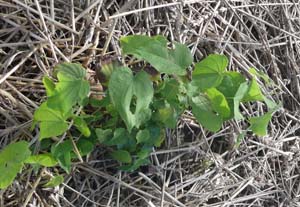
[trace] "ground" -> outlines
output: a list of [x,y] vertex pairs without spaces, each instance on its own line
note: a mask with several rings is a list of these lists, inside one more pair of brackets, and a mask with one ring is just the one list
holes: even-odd
[[[63,172],[59,167],[34,171],[29,167],[25,168],[10,187],[0,191],[0,206],[187,206],[300,206],[300,170],[298,165],[300,160],[300,8],[298,1],[242,0],[209,1],[193,0],[171,1],[153,0],[132,1],[86,0],[50,0],[44,1],[0,0],[0,144],[1,148],[16,140],[26,140],[35,146],[38,141],[36,130],[30,131],[34,111],[45,98],[45,90],[41,82],[43,75],[51,75],[56,64],[64,61],[81,62],[92,77],[96,71],[100,57],[109,56],[116,57],[120,56],[119,38],[130,34],[165,35],[170,41],[174,40],[188,45],[194,56],[195,62],[212,53],[225,54],[230,60],[230,70],[242,72],[245,76],[249,76],[249,68],[253,67],[269,76],[272,80],[269,85],[261,81],[260,87],[268,97],[283,106],[274,115],[268,129],[268,136],[258,137],[248,133],[237,147],[236,142],[236,129],[245,128],[246,121],[232,121],[225,124],[219,133],[209,133],[196,123],[188,111],[181,117],[176,130],[168,130],[166,140],[162,147],[155,149],[151,155],[152,164],[133,173],[124,173],[117,170],[118,163],[112,161],[105,156],[105,148],[100,146],[80,163],[74,164],[71,174],[65,176],[64,183],[54,188],[43,188],[46,177],[58,171]],[[261,103],[243,105],[243,112],[253,116],[263,113],[265,109]],[[92,90],[98,90],[96,86]]]

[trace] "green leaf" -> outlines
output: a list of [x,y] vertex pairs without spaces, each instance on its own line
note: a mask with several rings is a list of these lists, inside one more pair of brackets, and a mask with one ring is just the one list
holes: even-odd
[[89,127],[88,128],[87,124],[83,118],[79,116],[75,116],[74,119],[74,124],[79,131],[86,137],[89,137],[91,134]]
[[252,130],[256,135],[261,136],[267,135],[267,129],[270,119],[271,121],[272,116],[272,112],[269,112],[261,116],[257,117],[253,117],[249,119],[250,125],[250,130]]
[[178,115],[175,109],[168,104],[166,104],[165,107],[158,109],[158,111],[155,117],[156,119],[162,123],[167,127],[172,129],[176,128],[177,121],[178,117]]
[[67,124],[66,120],[68,117],[67,113],[66,115],[65,115],[60,112],[61,111],[54,110],[50,108],[47,106],[47,102],[45,102],[35,111],[34,116],[34,121],[39,122],[40,131],[40,135],[39,139],[42,140],[42,139],[60,135],[64,133],[68,128],[68,122]]
[[217,88],[225,97],[229,99],[233,99],[237,91],[242,83],[246,82],[246,80],[240,73],[231,71],[230,72],[226,72],[224,75],[222,82]]
[[37,164],[48,167],[52,167],[56,165],[57,165],[57,161],[55,159],[52,155],[53,154],[47,153],[44,154],[32,155],[25,160],[25,163],[33,164]]
[[270,80],[269,76],[261,71],[258,71],[254,68],[250,68],[249,71],[249,73],[253,75],[254,76],[260,77],[261,78],[268,84],[270,84]]
[[108,141],[109,138],[112,137],[112,130],[110,129],[106,129],[104,130],[100,128],[98,128],[94,131],[96,131],[97,139],[98,139],[100,143],[106,143],[104,142]]
[[43,80],[43,84],[46,90],[47,95],[48,97],[52,96],[55,92],[55,86],[54,82],[49,78],[50,77],[44,76],[42,82]]
[[80,64],[70,63],[63,63],[56,66],[56,70],[58,71],[57,76],[59,81],[56,85],[55,89],[55,93],[50,97],[47,102],[48,106],[54,109],[60,110],[63,112],[68,112],[75,104],[80,102],[84,100],[87,96],[89,92],[90,88],[89,83],[85,78],[86,74],[85,70]]
[[170,51],[166,46],[167,42],[163,36],[155,37],[151,37],[140,35],[133,35],[131,36],[127,36],[120,39],[123,54],[129,54],[134,56],[139,59],[142,59],[148,62],[157,70],[162,73],[171,74],[182,75],[186,75],[186,68],[191,64],[193,59],[189,50],[185,45],[178,43],[174,43],[175,49]]
[[159,91],[165,100],[167,100],[170,104],[175,102],[176,103],[178,99],[177,96],[179,93],[179,85],[180,87],[179,82],[174,79],[166,79],[168,80],[164,80],[162,89]]
[[142,143],[147,143],[149,141],[150,137],[150,132],[146,129],[138,131],[138,133],[136,135],[137,144]]
[[202,125],[207,129],[213,132],[217,132],[221,128],[222,124],[223,121],[221,116],[218,115],[212,110],[210,101],[204,96],[200,95],[199,96],[191,98],[191,101],[192,111],[194,115],[198,122]]
[[44,187],[48,187],[50,188],[55,187],[61,184],[61,182],[62,184],[64,180],[63,176],[59,175],[60,176],[56,176],[52,178],[51,179],[51,180],[44,185]]
[[[81,156],[84,156],[88,154],[93,151],[94,147],[94,144],[92,142],[85,138],[81,138],[81,140],[80,138],[76,144]],[[76,156],[77,158],[77,155]]]
[[230,116],[230,109],[226,99],[224,95],[219,91],[215,88],[211,88],[207,90],[206,93],[212,104],[212,107],[214,111],[215,111],[222,116],[222,117],[227,118]]
[[[154,91],[153,90],[152,82],[151,82],[147,73],[142,71],[135,76],[133,76],[132,72],[128,67],[123,67],[115,71],[114,71],[111,77],[108,88],[110,97],[113,104],[118,111],[121,117],[124,121],[126,125],[129,132],[131,131],[133,127],[138,127],[150,118],[151,112],[149,108],[149,104],[151,103]],[[137,103],[132,104],[133,99]],[[132,113],[131,109],[135,108]]]
[[73,150],[73,146],[70,140],[66,140],[68,141],[64,141],[64,142],[57,145],[53,145],[53,146],[51,149],[51,153],[53,156],[58,162],[61,167],[68,173],[70,173],[71,167],[71,153]]
[[264,100],[264,96],[261,91],[259,86],[256,80],[253,78],[251,81],[249,88],[247,92],[243,98],[242,100],[243,102],[254,101],[262,101]]
[[239,87],[239,88],[236,93],[233,99],[233,115],[235,119],[236,120],[240,120],[244,119],[242,114],[241,113],[239,109],[239,105],[241,101],[247,92],[249,87],[247,83],[248,82],[246,82],[242,83]]
[[213,54],[212,54],[200,62],[195,65],[195,68],[192,74],[193,81],[197,84],[199,88],[203,91],[209,88],[216,87],[221,84],[227,65],[228,65],[228,61],[227,57],[223,55]]
[[124,150],[116,150],[118,151],[113,151],[111,154],[112,157],[116,160],[122,163],[131,163],[132,161],[132,160],[131,156],[129,152]]
[[0,153],[0,189],[3,189],[9,186],[13,181],[17,175],[21,170],[24,164],[24,161],[30,156],[31,152],[29,149],[29,147],[28,143],[24,141],[19,141],[21,142],[12,143],[6,146]]

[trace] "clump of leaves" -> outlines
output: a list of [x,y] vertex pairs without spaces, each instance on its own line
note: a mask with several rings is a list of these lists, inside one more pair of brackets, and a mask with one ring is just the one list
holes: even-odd
[[[176,42],[170,43],[162,36],[151,37],[139,35],[121,37],[121,44],[123,55],[138,59],[145,66],[134,72],[129,66],[117,64],[104,65],[102,74],[107,82],[103,83],[106,87],[104,99],[89,98],[90,87],[85,70],[80,64],[70,63],[59,64],[55,69],[57,82],[53,81],[50,77],[44,77],[43,82],[46,89],[48,99],[34,112],[34,125],[38,124],[40,131],[39,139],[43,153],[32,155],[28,148],[28,143],[24,141],[17,142],[6,147],[0,154],[0,166],[1,170],[0,183],[0,188],[5,188],[12,182],[25,163],[48,167],[59,165],[68,173],[71,169],[72,161],[91,152],[97,142],[114,149],[110,154],[112,158],[120,162],[122,170],[132,171],[150,162],[149,157],[153,147],[159,147],[165,139],[165,128],[175,128],[179,118],[185,110],[191,110],[197,121],[206,129],[212,132],[216,132],[221,129],[223,123],[232,119],[238,120],[247,119],[250,126],[240,134],[244,137],[245,131],[250,130],[257,135],[262,136],[267,134],[267,127],[272,115],[276,108],[276,104],[266,98],[261,91],[256,79],[263,76],[254,69],[250,69],[253,78],[249,81],[240,73],[227,70],[228,60],[225,55],[213,54],[195,64],[191,80],[187,75],[187,70],[192,67],[193,58],[187,46]],[[240,110],[240,104],[255,101],[265,102],[270,111],[260,117],[245,117]],[[45,186],[50,187],[60,184],[64,179],[59,175],[48,182]],[[146,71],[145,67],[150,67],[156,71],[154,77]],[[65,138],[64,142],[59,137]]]

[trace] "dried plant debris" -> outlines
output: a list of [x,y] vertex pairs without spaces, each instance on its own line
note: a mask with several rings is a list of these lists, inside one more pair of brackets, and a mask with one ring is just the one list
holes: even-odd
[[[211,133],[199,126],[188,110],[181,118],[175,130],[167,130],[167,136],[163,146],[154,150],[151,154],[151,164],[133,173],[118,172],[118,163],[108,159],[106,149],[100,145],[88,156],[73,166],[69,175],[65,175],[63,181],[55,176],[63,171],[59,168],[24,169],[13,184],[5,190],[0,190],[0,206],[181,206],[288,206],[295,207],[300,205],[300,170],[298,165],[300,161],[300,23],[300,4],[296,1],[244,0],[206,1],[185,0],[181,1],[135,0],[126,1],[92,0],[87,1],[71,0],[67,1],[55,0],[44,1],[0,0],[0,144],[1,148],[14,141],[25,140],[29,142],[32,149],[43,149],[38,140],[38,129],[30,130],[34,112],[45,99],[46,93],[41,78],[46,75],[53,75],[53,68],[60,62],[77,62],[82,64],[90,76],[92,94],[100,96],[102,89],[97,86],[100,62],[105,57],[109,57],[113,60],[119,59],[121,54],[119,38],[131,34],[162,35],[173,41],[184,43],[190,48],[197,62],[212,53],[221,53],[230,58],[230,70],[241,72],[250,79],[256,73],[258,86],[273,102],[282,103],[282,108],[275,113],[268,128],[268,135],[259,138],[241,131],[248,124],[244,121],[235,121],[227,122],[218,133]],[[258,102],[241,105],[241,110],[249,116],[254,117],[264,114],[268,109]],[[124,60],[133,66],[139,64],[132,59]]]

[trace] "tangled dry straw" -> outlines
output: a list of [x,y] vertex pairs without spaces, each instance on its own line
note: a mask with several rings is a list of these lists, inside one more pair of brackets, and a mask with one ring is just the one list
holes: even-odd
[[[246,126],[247,122],[228,122],[218,134],[207,133],[195,122],[188,112],[183,116],[176,131],[169,130],[163,147],[154,150],[151,156],[152,164],[134,173],[123,173],[116,170],[118,164],[105,157],[105,149],[99,147],[81,163],[75,164],[71,174],[67,175],[63,184],[53,189],[41,187],[49,177],[59,169],[44,169],[37,172],[27,168],[8,189],[0,191],[0,206],[158,206],[258,206],[300,206],[300,103],[300,3],[295,0],[280,0],[276,1],[264,0],[184,0],[180,1],[146,0],[117,1],[113,0],[25,0],[0,0],[0,146],[3,147],[14,140],[28,140],[37,149],[37,133],[30,130],[33,113],[46,95],[40,79],[45,75],[51,75],[54,66],[61,61],[82,62],[92,76],[101,56],[108,55],[115,56],[120,54],[118,41],[121,36],[131,34],[165,35],[169,40],[175,40],[187,44],[198,61],[211,53],[223,53],[230,58],[230,69],[240,71],[247,76],[249,67],[254,67],[270,76],[273,81],[271,85],[260,84],[266,94],[275,101],[282,103],[282,109],[276,113],[269,127],[268,136],[258,138],[248,134],[238,147],[234,146],[238,131]],[[265,111],[263,104],[243,105],[243,112],[255,117]]]

